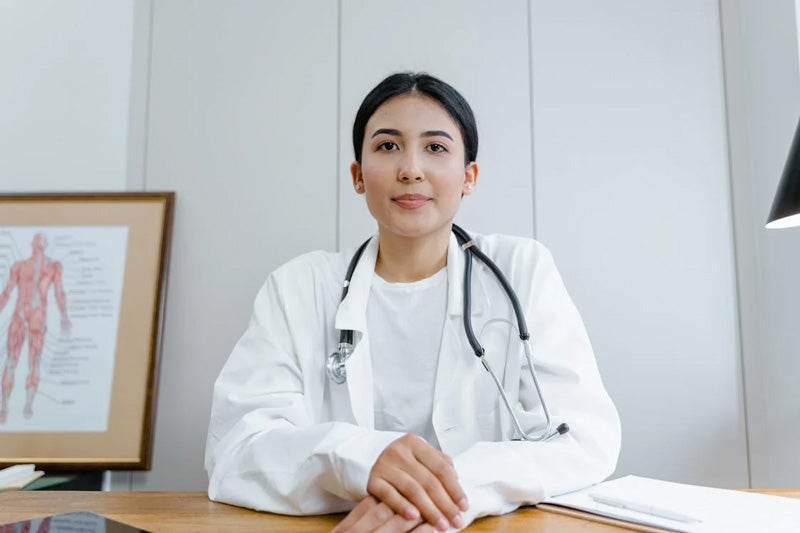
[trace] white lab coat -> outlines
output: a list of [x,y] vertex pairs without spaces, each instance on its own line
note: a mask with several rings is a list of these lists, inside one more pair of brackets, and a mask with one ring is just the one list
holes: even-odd
[[[206,452],[210,499],[283,514],[315,514],[349,510],[365,496],[369,471],[384,448],[403,434],[374,430],[372,365],[380,364],[380,354],[371,354],[365,313],[378,249],[377,236],[368,245],[353,275],[347,298],[340,304],[341,284],[354,250],[338,253],[314,252],[298,257],[271,273],[255,300],[253,319],[216,380]],[[474,236],[475,243],[498,265],[518,294],[532,337],[534,362],[554,424],[568,422],[570,432],[546,442],[508,441],[514,437],[510,418],[491,378],[474,355],[464,333],[462,315],[464,254],[451,234],[447,259],[448,303],[435,384],[433,426],[442,450],[452,457],[471,508],[464,515],[467,524],[477,516],[509,512],[520,505],[536,503],[546,497],[599,482],[614,471],[620,445],[620,423],[615,407],[604,389],[582,320],[566,291],[548,250],[534,240],[498,235]],[[510,303],[489,269],[475,259],[472,278],[472,324],[521,421],[526,429],[540,428],[544,420],[529,375]],[[339,329],[355,330],[356,348],[347,363],[347,384],[336,385],[326,378],[325,358],[336,349]]]

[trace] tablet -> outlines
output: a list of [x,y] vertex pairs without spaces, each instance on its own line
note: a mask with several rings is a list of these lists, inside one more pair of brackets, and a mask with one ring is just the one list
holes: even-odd
[[4,533],[122,533],[134,533],[138,532],[151,533],[146,530],[115,521],[91,512],[80,511],[60,514],[7,524],[0,525],[0,530]]

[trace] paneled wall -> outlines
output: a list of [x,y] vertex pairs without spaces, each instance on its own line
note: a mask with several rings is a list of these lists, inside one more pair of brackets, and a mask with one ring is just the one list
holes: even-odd
[[[303,249],[349,247],[374,230],[374,223],[349,181],[352,118],[362,97],[381,77],[395,70],[425,70],[451,81],[471,101],[479,120],[481,178],[476,194],[466,200],[458,221],[472,229],[537,236],[552,248],[593,337],[601,368],[622,415],[626,436],[619,471],[728,486],[747,485],[735,304],[718,11],[716,1],[648,2],[614,1],[597,8],[593,3],[505,2],[407,2],[391,6],[367,1],[326,2],[153,2],[146,188],[178,191],[174,256],[168,298],[154,472],[134,475],[134,488],[203,488],[202,453],[212,380],[247,322],[252,296],[268,271]],[[715,395],[704,394],[711,382]]]
[[738,343],[737,309],[725,122],[725,105],[718,7],[716,1],[584,1],[562,2],[534,1],[531,16],[533,80],[537,237],[550,246],[589,329],[607,385],[620,410],[623,424],[623,447],[617,472],[733,487],[747,485],[747,457]]
[[[269,271],[304,250],[347,248],[375,229],[361,198],[352,192],[349,175],[352,118],[362,97],[381,77],[395,70],[426,70],[451,82],[470,100],[479,122],[481,175],[476,194],[466,199],[457,221],[474,230],[535,236],[550,247],[590,332],[604,379],[623,416],[623,449],[618,471],[721,486],[746,486],[748,481],[727,140],[719,5],[715,0],[622,0],[557,3],[542,0],[407,2],[391,5],[363,0],[239,1],[187,0],[139,0],[112,14],[85,15],[115,29],[100,39],[112,48],[106,83],[94,82],[95,100],[117,102],[124,86],[131,115],[109,111],[83,117],[95,130],[75,135],[101,148],[127,176],[107,170],[90,179],[80,166],[56,165],[39,174],[15,171],[1,158],[10,151],[11,128],[0,124],[0,189],[120,189],[176,190],[177,202],[165,325],[153,472],[113,475],[115,488],[203,490],[207,484],[202,462],[213,380],[249,319],[253,296]],[[51,87],[45,102],[60,109],[61,90]],[[55,50],[40,58],[41,65],[65,61]],[[0,103],[0,114],[18,104],[8,95]],[[46,138],[42,150],[58,152],[57,139]],[[128,130],[121,143],[104,128]],[[84,37],[85,25],[69,30]],[[80,77],[80,61],[70,68]]]
[[392,72],[404,70],[426,71],[448,81],[461,91],[475,112],[479,130],[479,181],[475,193],[466,199],[456,221],[462,225],[484,233],[499,232],[533,236],[533,196],[531,174],[531,153],[528,6],[524,0],[508,0],[500,10],[497,4],[475,0],[449,0],[437,2],[412,1],[393,4],[389,15],[387,4],[366,0],[341,2],[339,182],[340,191],[339,232],[342,249],[360,242],[377,227],[364,205],[364,198],[353,193],[348,166],[353,159],[352,122],[362,99],[376,83]]
[[183,1],[157,2],[153,4],[146,171],[147,189],[178,191],[163,346],[153,471],[134,474],[133,489],[203,489],[207,482],[202,462],[213,381],[237,339],[248,323],[255,294],[269,272],[292,257],[310,249],[335,248],[337,161],[337,6],[331,2],[295,2],[264,2],[255,0],[235,3]]
[[0,191],[97,190],[120,190],[125,188],[127,161],[128,117],[131,70],[133,0],[102,2],[95,0],[77,0],[67,3],[51,0],[0,2],[0,165]]
[[731,162],[736,235],[742,341],[750,446],[751,479],[753,486],[794,487],[800,485],[800,462],[797,451],[800,440],[800,397],[797,384],[800,379],[800,331],[798,327],[800,287],[796,281],[800,260],[800,228],[767,231],[764,226],[788,153],[800,113],[800,63],[798,59],[796,4],[793,0],[778,0],[762,3],[740,0],[727,0],[722,5]]

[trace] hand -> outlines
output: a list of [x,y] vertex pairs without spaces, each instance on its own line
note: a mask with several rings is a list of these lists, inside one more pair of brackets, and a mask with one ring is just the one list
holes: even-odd
[[411,531],[415,533],[434,533],[434,528],[429,524],[423,523],[421,518],[408,519],[394,512],[385,504],[378,501],[372,496],[367,496],[335,527],[332,533],[355,533],[376,531],[382,533],[403,533]]
[[460,528],[464,524],[459,512],[468,510],[468,504],[464,491],[458,482],[457,475],[451,458],[414,434],[407,434],[387,446],[371,469],[367,486],[368,493],[387,506],[394,512],[409,520],[417,519],[421,515],[423,520],[442,532],[450,527]]

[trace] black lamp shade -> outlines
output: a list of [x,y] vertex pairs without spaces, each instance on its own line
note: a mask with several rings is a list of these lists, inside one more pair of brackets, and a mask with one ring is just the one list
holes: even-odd
[[799,121],[790,150],[789,154],[769,215],[766,226],[768,228],[782,228],[800,225],[800,123]]

